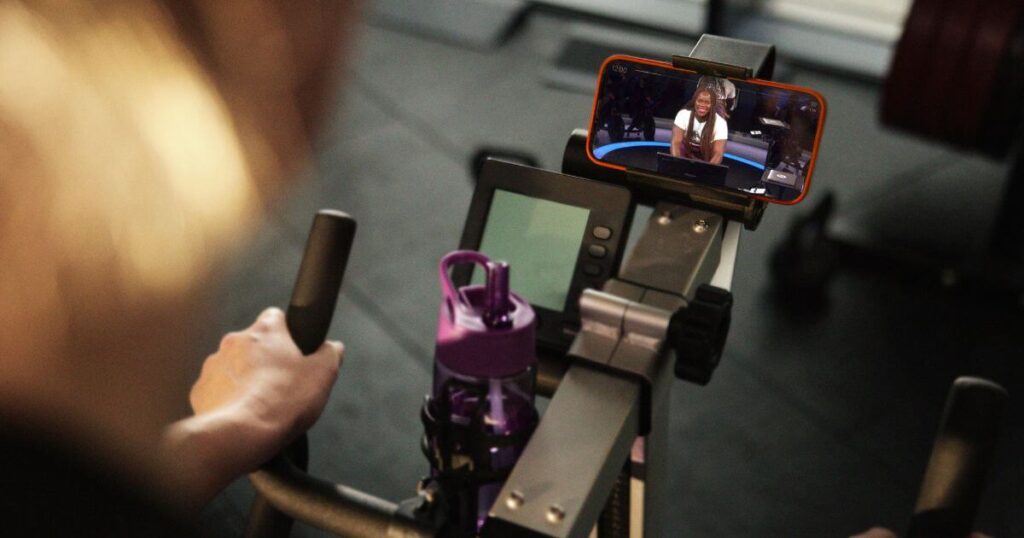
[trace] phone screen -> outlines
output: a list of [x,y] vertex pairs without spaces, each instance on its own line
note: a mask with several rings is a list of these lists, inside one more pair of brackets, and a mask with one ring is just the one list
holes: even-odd
[[601,71],[588,140],[590,158],[606,166],[639,170],[710,187],[736,191],[774,202],[791,204],[799,201],[807,192],[822,128],[825,105],[820,95],[810,89],[761,81],[749,81],[696,74],[663,63],[619,56],[607,59]]

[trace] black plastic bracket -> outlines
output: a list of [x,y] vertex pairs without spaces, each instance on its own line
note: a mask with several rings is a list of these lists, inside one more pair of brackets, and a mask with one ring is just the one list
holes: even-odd
[[622,171],[597,165],[590,161],[586,154],[587,130],[577,129],[570,135],[563,155],[562,172],[570,175],[627,186],[633,191],[635,201],[653,206],[662,201],[670,201],[696,208],[716,212],[729,220],[742,223],[747,230],[756,230],[767,206],[765,202],[742,194],[719,190],[696,184],[686,184],[657,175],[633,171]]
[[[744,194],[716,189],[697,184],[683,184],[676,180],[670,179],[657,175],[634,170],[628,170],[623,172],[631,185],[655,188],[662,184],[666,184],[666,188],[676,191],[686,191],[682,199],[672,201],[679,201],[691,207],[713,211],[728,219],[743,223],[745,228],[751,231],[755,230],[759,224],[767,205],[764,201],[752,198]],[[651,200],[651,204],[657,201]]]
[[704,34],[687,56],[672,56],[673,66],[694,71],[706,75],[744,79],[756,78],[761,79],[770,79],[773,74],[775,62],[775,47],[768,44],[708,34]]

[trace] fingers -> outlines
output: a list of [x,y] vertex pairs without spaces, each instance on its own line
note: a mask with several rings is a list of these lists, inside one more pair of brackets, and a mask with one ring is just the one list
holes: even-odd
[[233,331],[224,335],[221,340],[219,346],[220,349],[229,349],[238,345],[247,338],[244,332],[240,331]]
[[206,373],[208,370],[208,365],[209,361],[206,361],[203,366],[203,372],[190,389],[188,397],[190,407],[194,413],[198,413],[200,407],[199,396],[205,388],[206,383]]
[[269,332],[278,329],[286,329],[285,314],[280,308],[274,307],[269,307],[261,313],[251,327],[254,331]]
[[299,413],[293,434],[308,430],[316,421],[322,412],[330,394],[331,388],[335,384],[344,353],[344,346],[341,342],[329,340],[324,342],[318,350],[311,355],[302,358],[315,368],[318,375],[308,377],[312,384],[314,394],[308,406]]
[[227,349],[240,344],[245,341],[260,341],[259,335],[263,333],[268,333],[280,330],[287,331],[284,312],[280,309],[276,307],[269,307],[260,314],[251,326],[244,330],[230,332],[224,335],[220,343],[220,349]]
[[312,355],[307,358],[323,362],[337,372],[343,361],[345,349],[344,345],[341,341],[328,340]]
[[[233,347],[247,341],[260,342],[261,335],[277,333],[289,334],[285,314],[280,308],[270,307],[263,310],[252,325],[244,330],[227,333],[222,339],[220,345],[222,349]],[[332,354],[337,356],[340,363],[340,356],[343,352],[344,347],[339,341],[331,342],[335,349]]]
[[[250,328],[244,331],[228,333],[221,341],[221,347],[225,348],[235,346],[246,340],[258,342],[261,334],[283,331],[287,333],[285,314],[279,307],[269,307],[262,312]],[[327,340],[313,355],[305,358],[323,362],[336,371],[341,366],[345,348],[340,341]]]

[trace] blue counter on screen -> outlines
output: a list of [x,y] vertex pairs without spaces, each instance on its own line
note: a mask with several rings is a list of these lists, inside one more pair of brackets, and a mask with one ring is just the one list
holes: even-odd
[[[665,142],[647,141],[629,141],[627,142],[620,142],[608,144],[594,149],[592,151],[595,158],[602,159],[609,153],[621,149],[643,147],[657,147],[669,149],[671,144]],[[763,171],[765,168],[764,164],[760,163],[729,153],[725,153],[724,157],[728,159],[748,165]]]

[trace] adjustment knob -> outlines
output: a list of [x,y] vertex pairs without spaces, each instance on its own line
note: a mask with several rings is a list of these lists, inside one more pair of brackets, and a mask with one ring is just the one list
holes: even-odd
[[712,374],[719,363],[731,321],[732,296],[729,291],[711,285],[705,284],[699,287],[694,298],[687,307],[677,310],[670,321],[669,330],[669,340],[676,354],[675,374],[679,378],[704,386],[710,381]]

